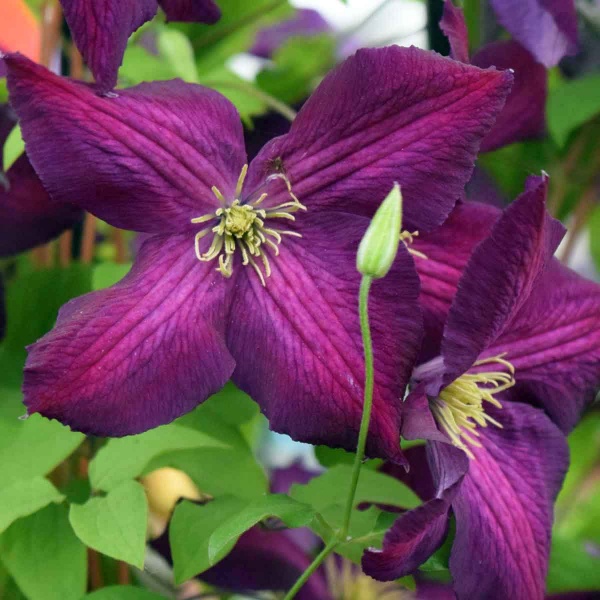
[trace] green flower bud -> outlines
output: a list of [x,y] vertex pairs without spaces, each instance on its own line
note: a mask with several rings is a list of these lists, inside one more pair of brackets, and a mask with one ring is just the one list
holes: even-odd
[[375,278],[382,278],[389,272],[397,253],[402,225],[402,197],[399,185],[396,183],[375,214],[359,246],[357,257],[357,269],[361,274]]

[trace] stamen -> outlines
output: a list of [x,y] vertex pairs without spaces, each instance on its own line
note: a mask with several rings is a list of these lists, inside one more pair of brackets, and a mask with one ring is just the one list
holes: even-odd
[[[279,256],[279,246],[284,236],[303,237],[295,231],[270,228],[264,225],[268,219],[282,219],[294,222],[296,218],[292,213],[306,209],[292,192],[291,184],[287,176],[280,174],[275,176],[284,180],[292,200],[268,209],[256,208],[267,198],[267,193],[263,193],[258,199],[250,203],[242,203],[241,196],[249,165],[243,166],[235,188],[235,197],[228,202],[216,185],[211,188],[213,193],[221,205],[215,212],[190,219],[193,224],[207,223],[213,220],[217,222],[213,227],[206,227],[196,234],[194,240],[194,248],[196,256],[200,261],[207,262],[218,258],[218,271],[226,278],[232,277],[235,251],[239,248],[243,267],[249,265],[257,272],[262,285],[266,285],[265,280],[273,273],[266,249],[272,250],[275,256]],[[213,238],[207,251],[201,253],[200,242],[208,233],[213,233]],[[256,259],[260,258],[260,266]]]
[[484,402],[487,402],[498,408],[502,408],[501,402],[494,396],[515,385],[514,366],[504,358],[505,354],[487,358],[476,361],[473,366],[477,367],[488,364],[498,364],[509,372],[499,371],[465,373],[440,391],[438,396],[430,400],[430,407],[434,416],[441,428],[449,437],[453,445],[463,450],[471,460],[476,458],[467,444],[477,447],[481,447],[481,443],[475,438],[480,437],[476,427],[486,427],[490,424],[502,429],[501,423],[485,413]]
[[416,257],[426,260],[428,258],[425,254],[410,247],[410,245],[414,243],[414,238],[419,235],[419,231],[410,232],[406,231],[402,231],[400,235],[400,241],[404,244],[407,249],[409,253]]

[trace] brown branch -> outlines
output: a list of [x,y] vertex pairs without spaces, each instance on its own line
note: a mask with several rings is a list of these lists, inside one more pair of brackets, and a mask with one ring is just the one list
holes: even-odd
[[89,213],[86,213],[84,221],[81,248],[81,254],[80,258],[82,263],[87,264],[92,262],[94,255],[96,231],[96,217],[95,217]]

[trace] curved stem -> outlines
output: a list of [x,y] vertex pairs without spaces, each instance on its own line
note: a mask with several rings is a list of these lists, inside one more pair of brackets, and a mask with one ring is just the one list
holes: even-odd
[[348,496],[342,526],[335,537],[331,540],[296,582],[286,595],[283,600],[292,600],[310,577],[339,544],[347,541],[348,532],[355,500],[355,496],[365,452],[372,407],[374,379],[374,373],[372,340],[368,316],[368,297],[373,278],[364,275],[361,281],[359,295],[359,309],[361,332],[363,341],[365,362],[365,373],[364,402],[356,453]]
[[350,488],[347,500],[343,524],[339,534],[339,539],[344,542],[348,533],[361,468],[364,458],[372,407],[374,380],[374,374],[372,340],[368,315],[368,296],[372,282],[372,278],[365,275],[361,280],[359,296],[359,306],[360,324],[363,343],[365,363],[365,377],[363,410],[356,453],[354,463]]

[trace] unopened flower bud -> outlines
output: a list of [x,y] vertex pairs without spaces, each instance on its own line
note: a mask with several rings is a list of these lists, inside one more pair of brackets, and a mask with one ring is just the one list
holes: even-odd
[[388,273],[396,256],[398,248],[402,223],[402,197],[399,185],[395,184],[390,192],[376,212],[369,226],[360,243],[357,256],[357,269],[361,274],[375,278],[382,278]]

